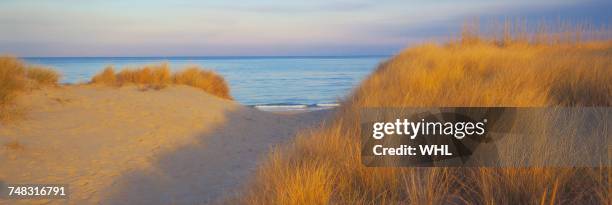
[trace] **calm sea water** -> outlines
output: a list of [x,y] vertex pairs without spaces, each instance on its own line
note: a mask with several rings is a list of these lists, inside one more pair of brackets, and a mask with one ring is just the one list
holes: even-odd
[[107,65],[114,65],[116,69],[126,67],[166,62],[170,64],[172,70],[178,70],[188,65],[196,65],[213,70],[223,75],[230,85],[232,96],[239,102],[246,105],[293,105],[294,107],[333,104],[346,95],[387,56],[349,56],[347,57],[84,57],[40,58],[25,58],[25,62],[41,65],[49,66],[61,72],[63,76],[62,82],[67,83],[86,82],[95,74],[99,72]]

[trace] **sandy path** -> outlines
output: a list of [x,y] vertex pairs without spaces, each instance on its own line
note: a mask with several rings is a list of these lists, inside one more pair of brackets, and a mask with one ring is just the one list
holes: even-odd
[[[233,102],[216,98],[190,87],[179,86],[156,90],[143,91],[134,87],[112,88],[84,86],[73,86],[37,91],[23,97],[21,103],[29,109],[27,119],[17,123],[0,125],[0,183],[68,183],[72,194],[69,200],[28,200],[10,201],[11,203],[92,204],[194,204],[209,203],[231,194],[246,180],[260,158],[274,145],[290,139],[298,129],[315,124],[330,112],[314,112],[288,115],[265,112],[241,106]],[[0,204],[9,202],[0,198]],[[8,146],[16,142],[20,146]]]

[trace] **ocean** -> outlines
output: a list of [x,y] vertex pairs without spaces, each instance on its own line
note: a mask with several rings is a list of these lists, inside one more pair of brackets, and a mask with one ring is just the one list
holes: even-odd
[[24,58],[26,62],[50,67],[62,73],[61,83],[76,83],[89,81],[91,77],[109,65],[113,65],[116,69],[167,62],[173,70],[179,70],[189,65],[195,65],[215,71],[220,74],[228,81],[232,95],[236,101],[242,104],[266,110],[280,109],[285,110],[290,109],[323,108],[337,105],[338,101],[350,93],[351,89],[358,85],[360,81],[375,69],[379,63],[390,56],[322,56],[292,57],[281,56],[277,57],[54,57],[50,58],[46,57]]

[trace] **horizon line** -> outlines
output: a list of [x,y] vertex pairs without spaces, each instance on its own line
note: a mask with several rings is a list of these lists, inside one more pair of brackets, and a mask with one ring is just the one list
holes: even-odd
[[392,56],[396,54],[376,54],[352,55],[348,55],[184,55],[180,55],[162,56],[164,55],[156,56],[147,55],[141,56],[16,56],[17,58],[21,58],[25,59],[30,58],[320,58],[349,57],[381,57]]

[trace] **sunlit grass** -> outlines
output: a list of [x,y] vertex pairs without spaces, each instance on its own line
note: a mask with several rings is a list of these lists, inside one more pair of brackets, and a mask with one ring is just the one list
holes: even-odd
[[190,67],[178,72],[173,75],[172,79],[175,84],[181,84],[190,86],[195,87],[222,98],[231,99],[229,87],[225,81],[224,78],[212,71],[204,70],[197,67]]
[[30,89],[38,88],[42,86],[57,86],[60,75],[55,71],[48,68],[38,67],[40,66],[27,65],[16,57],[0,56],[0,120],[6,120],[15,117],[19,112],[14,109],[16,97],[21,93]]
[[110,67],[106,67],[101,73],[99,73],[92,77],[91,83],[96,84],[100,84],[109,85],[114,86],[112,85],[117,85],[117,78],[113,67],[112,66],[108,66]]
[[[610,199],[610,168],[366,168],[361,163],[359,144],[360,137],[359,109],[366,107],[500,106],[519,107],[592,106],[610,106],[612,102],[612,41],[566,40],[529,40],[523,36],[511,38],[504,34],[500,39],[464,34],[462,39],[444,44],[430,43],[409,48],[380,65],[373,74],[366,78],[342,104],[332,122],[315,129],[303,132],[292,142],[276,150],[258,170],[256,176],[238,200],[246,204],[552,204],[565,203],[608,204]],[[517,155],[528,160],[549,160],[564,156],[555,154],[564,152],[565,147],[541,147],[546,143],[539,143],[522,153],[518,153],[511,143],[499,147],[500,155],[508,154],[506,160],[516,160]],[[301,184],[301,189],[293,188],[298,175],[315,182]],[[545,131],[533,136],[535,141],[546,141],[551,135]],[[534,124],[532,132],[538,133],[541,128],[551,125]],[[318,198],[322,200],[313,201],[309,198]]]
[[26,70],[26,77],[34,81],[39,85],[45,86],[52,85],[57,85],[57,84],[59,80],[60,76],[57,72],[53,70],[48,68],[38,67],[28,67]]
[[93,77],[91,81],[92,84],[101,84],[113,86],[120,86],[132,84],[137,85],[160,89],[169,85],[174,84],[186,85],[198,88],[210,94],[226,99],[232,99],[229,87],[223,77],[212,71],[204,70],[198,67],[189,67],[173,74],[170,71],[168,64],[161,64],[157,65],[148,65],[133,69],[128,68],[124,69],[117,73],[116,74],[113,67],[108,67]]
[[130,84],[143,84],[161,87],[165,86],[171,83],[170,70],[167,64],[161,64],[159,65],[151,65],[145,66],[135,69],[124,69],[116,74],[116,78],[119,85]]

